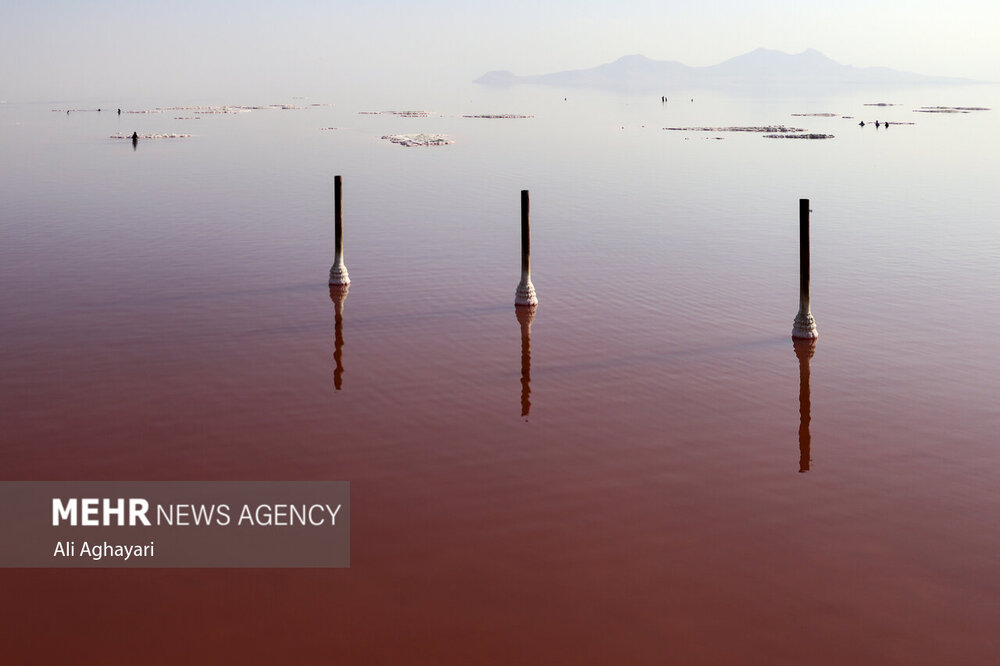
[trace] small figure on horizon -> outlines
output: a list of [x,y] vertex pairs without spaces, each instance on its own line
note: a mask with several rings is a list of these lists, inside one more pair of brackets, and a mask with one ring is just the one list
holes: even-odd
[[117,113],[117,115],[121,116],[121,110],[122,109],[118,108]]
[[883,122],[885,128],[888,128],[889,124],[888,120]]
[[137,132],[134,131],[132,137],[131,137],[133,141],[137,141],[139,137],[138,136]]
[[101,108],[98,108],[97,111],[100,112],[101,112]]
[[859,122],[859,126],[863,127],[865,126],[865,122],[862,120],[863,121]]
[[876,129],[880,127],[880,123],[877,119],[875,122]]

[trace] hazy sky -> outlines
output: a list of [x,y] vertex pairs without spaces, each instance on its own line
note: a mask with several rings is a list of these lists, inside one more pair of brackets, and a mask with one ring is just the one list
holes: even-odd
[[844,0],[820,2],[809,0],[688,0],[558,0],[546,2],[462,0],[389,1],[209,0],[164,2],[137,0],[4,0],[0,6],[0,99],[22,101],[126,99],[138,96],[201,97],[227,101],[234,96],[317,94],[382,86],[467,82],[489,70],[506,69],[525,75],[591,67],[633,53],[695,65],[710,65],[761,46],[793,53],[812,47],[843,64],[888,67],[912,72],[1000,81],[1000,3],[996,0]]

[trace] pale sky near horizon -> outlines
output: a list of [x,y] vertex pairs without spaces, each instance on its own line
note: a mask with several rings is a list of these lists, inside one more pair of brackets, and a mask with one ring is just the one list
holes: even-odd
[[995,0],[842,0],[836,3],[789,0],[678,2],[671,0],[580,0],[487,2],[482,0],[405,2],[384,0],[353,2],[306,0],[179,0],[172,2],[108,0],[4,0],[0,13],[0,100],[17,101],[114,98],[142,96],[225,97],[256,94],[309,94],[331,89],[361,89],[425,81],[433,85],[469,82],[489,70],[507,69],[522,75],[592,67],[631,53],[693,65],[710,65],[761,47],[796,53],[812,47],[844,65],[885,67],[923,74],[1000,81],[1000,3]]

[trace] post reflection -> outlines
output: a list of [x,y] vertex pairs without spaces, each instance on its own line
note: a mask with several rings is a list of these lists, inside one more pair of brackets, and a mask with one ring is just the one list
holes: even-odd
[[800,379],[799,398],[800,423],[799,428],[799,448],[800,452],[799,467],[799,473],[809,472],[810,468],[810,456],[811,440],[810,429],[811,411],[810,388],[810,362],[815,351],[816,339],[794,338],[793,342],[796,356],[798,358]]
[[530,347],[531,327],[536,311],[536,306],[515,306],[516,317],[520,326],[521,336],[521,416],[526,418],[529,414],[531,405],[530,398],[530,372],[531,364]]
[[329,288],[330,298],[334,305],[335,309],[335,340],[333,357],[335,362],[334,379],[335,390],[341,390],[342,388],[344,369],[342,361],[344,343],[343,330],[343,311],[344,305],[349,289],[349,285],[331,285]]

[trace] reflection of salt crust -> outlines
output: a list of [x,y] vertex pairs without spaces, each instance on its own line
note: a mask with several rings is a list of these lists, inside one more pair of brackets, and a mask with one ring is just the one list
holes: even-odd
[[433,134],[422,134],[385,135],[380,138],[405,147],[417,147],[446,145],[455,143],[447,135]]
[[463,118],[492,119],[522,119],[535,118],[531,115],[503,114],[480,114],[478,115],[464,115]]
[[[144,134],[142,135],[138,135],[138,138],[143,139],[165,139],[188,138],[194,136],[190,134]],[[109,136],[109,138],[116,139],[131,139],[133,135],[120,133]]]

